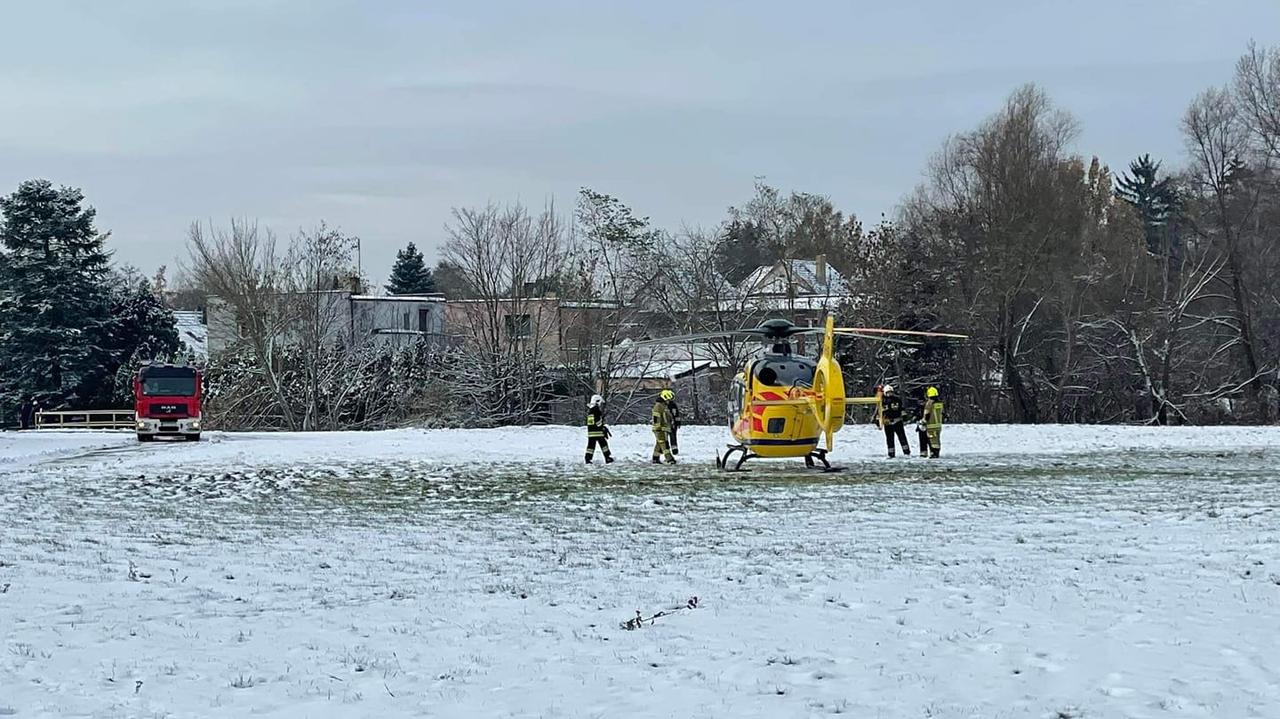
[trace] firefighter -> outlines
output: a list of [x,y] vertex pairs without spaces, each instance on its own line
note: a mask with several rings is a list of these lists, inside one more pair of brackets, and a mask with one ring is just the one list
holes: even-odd
[[585,453],[585,462],[591,465],[597,445],[601,450],[606,464],[614,462],[608,443],[611,434],[604,421],[603,412],[604,400],[601,395],[597,394],[592,396],[589,402],[586,418],[587,436],[587,445]]
[[664,460],[669,464],[675,464],[676,462],[669,445],[669,437],[673,424],[673,420],[670,405],[675,396],[673,391],[669,389],[662,389],[652,411],[652,429],[655,439],[655,443],[652,455],[652,463],[657,464]]
[[672,397],[667,403],[672,419],[671,428],[668,435],[668,440],[670,449],[673,456],[679,454],[678,441],[677,432],[681,425],[679,408],[674,397],[674,393],[672,393]]
[[889,458],[895,458],[895,448],[894,439],[896,435],[905,457],[911,454],[904,426],[904,411],[902,399],[897,395],[892,385],[887,384],[883,387],[881,402],[881,421],[886,439]]
[[920,455],[938,459],[940,452],[940,436],[942,425],[942,416],[943,404],[939,397],[939,391],[935,386],[929,386],[925,392],[925,401],[917,429]]

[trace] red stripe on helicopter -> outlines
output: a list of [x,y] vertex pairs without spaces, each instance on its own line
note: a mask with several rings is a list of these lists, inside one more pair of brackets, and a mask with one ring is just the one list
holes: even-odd
[[[756,405],[753,403],[748,406],[751,414],[751,428],[753,432],[764,432],[763,416],[766,407]],[[785,397],[777,393],[770,391],[765,391],[760,393],[760,399],[767,401],[773,401],[784,400]]]

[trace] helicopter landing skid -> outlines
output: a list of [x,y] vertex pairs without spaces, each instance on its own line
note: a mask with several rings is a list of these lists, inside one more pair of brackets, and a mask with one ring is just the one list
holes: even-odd
[[[742,468],[744,463],[748,460],[759,456],[744,445],[727,445],[728,449],[723,456],[717,454],[716,465],[718,469],[731,472],[742,472],[749,471]],[[823,472],[837,472],[842,471],[843,467],[833,467],[826,457],[827,451],[823,449],[815,449],[804,457],[805,466],[810,469],[818,468]],[[735,462],[734,454],[738,455]]]
[[824,472],[839,471],[839,468],[833,468],[826,458],[827,450],[823,449],[815,449],[804,457],[806,468],[814,468],[817,463],[821,463]]
[[[728,449],[722,458],[718,453],[716,461],[717,467],[722,470],[735,472],[742,471],[742,466],[747,460],[758,456],[749,450],[749,448],[743,445],[727,445]],[[740,455],[730,468],[731,459],[736,452]]]

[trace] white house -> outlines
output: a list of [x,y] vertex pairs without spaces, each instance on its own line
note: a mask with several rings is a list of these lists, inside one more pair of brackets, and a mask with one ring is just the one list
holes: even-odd
[[[390,296],[358,295],[342,290],[329,290],[315,293],[314,301],[319,305],[318,314],[324,317],[326,337],[335,342],[342,340],[354,346],[367,340],[383,346],[408,345],[424,337],[433,342],[443,342],[445,334],[444,323],[445,298],[441,295]],[[211,296],[208,306],[207,352],[216,353],[229,349],[243,336],[242,323],[228,304]]]
[[787,309],[794,306],[798,309],[832,308],[851,297],[851,289],[846,279],[826,262],[825,256],[820,255],[814,260],[783,259],[758,268],[739,284],[739,288],[745,295],[762,303],[774,305],[778,309]]
[[208,329],[202,311],[179,311],[173,311],[177,331],[184,348],[184,354],[189,355],[197,361],[202,362],[208,358]]
[[353,332],[354,337],[375,337],[380,344],[408,344],[425,337],[433,341],[443,342],[445,331],[445,309],[446,301],[443,295],[400,295],[388,296],[366,295],[351,295],[350,300]]

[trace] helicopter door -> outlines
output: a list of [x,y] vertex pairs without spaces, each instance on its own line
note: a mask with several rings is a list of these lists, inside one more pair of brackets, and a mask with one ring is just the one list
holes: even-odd
[[742,414],[744,407],[744,399],[746,395],[747,389],[740,374],[734,380],[730,389],[730,395],[728,400],[729,418],[730,427],[732,426]]

